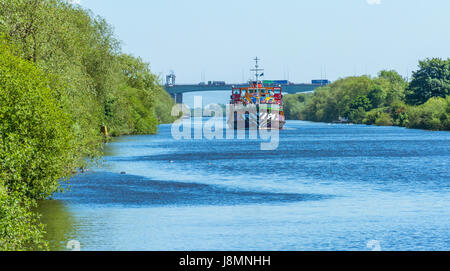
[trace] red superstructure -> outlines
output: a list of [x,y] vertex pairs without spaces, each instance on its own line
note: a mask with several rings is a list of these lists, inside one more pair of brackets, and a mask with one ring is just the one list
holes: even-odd
[[[263,70],[258,68],[258,59],[256,58],[256,62],[255,69],[251,70],[256,72],[256,81],[251,81],[247,87],[236,87],[232,89],[232,93],[230,103],[235,110],[231,116],[230,114],[228,123],[230,127],[237,129],[237,124],[238,120],[245,121],[245,127],[254,126],[258,128],[270,128],[277,127],[281,129],[285,125],[285,120],[283,108],[283,98],[281,86],[265,86],[262,82],[258,80],[259,72]],[[273,125],[275,121],[279,125]]]

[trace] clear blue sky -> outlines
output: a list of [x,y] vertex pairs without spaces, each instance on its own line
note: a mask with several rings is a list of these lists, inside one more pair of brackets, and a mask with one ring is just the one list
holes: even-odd
[[395,69],[404,76],[416,68],[418,60],[428,57],[450,57],[450,1],[446,0],[289,0],[266,1],[240,0],[215,1],[211,0],[151,0],[77,0],[84,7],[103,17],[113,26],[118,37],[123,43],[123,50],[150,62],[152,71],[157,74],[166,74],[173,69],[177,76],[177,83],[199,83],[203,73],[205,80],[223,80],[229,82],[240,82],[249,78],[252,60],[256,55],[261,58],[265,71],[266,79],[289,79],[295,82],[305,82],[327,76],[331,81],[344,76],[367,74],[376,75],[380,69]]

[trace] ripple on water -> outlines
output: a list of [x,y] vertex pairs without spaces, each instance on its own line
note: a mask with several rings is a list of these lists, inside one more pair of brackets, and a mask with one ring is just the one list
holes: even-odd
[[295,193],[276,193],[257,191],[252,191],[215,185],[195,183],[164,181],[159,181],[153,180],[139,176],[118,174],[107,172],[91,172],[78,175],[73,179],[70,194],[61,194],[56,197],[60,200],[66,200],[72,203],[87,205],[93,204],[109,206],[113,205],[142,207],[155,206],[167,206],[228,205],[260,204],[281,203],[288,203],[306,201],[316,201],[333,197],[330,195]]

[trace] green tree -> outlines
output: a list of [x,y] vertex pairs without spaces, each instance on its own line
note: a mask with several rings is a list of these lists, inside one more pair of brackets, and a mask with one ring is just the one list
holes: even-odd
[[111,128],[113,135],[144,133],[157,133],[157,124],[175,120],[170,114],[174,102],[169,95],[158,83],[158,79],[150,70],[149,65],[138,58],[123,54],[111,26],[103,19],[80,7],[63,0],[0,0],[0,97],[0,250],[37,249],[45,247],[45,242],[41,243],[42,227],[37,222],[38,217],[29,212],[36,200],[48,198],[61,187],[58,180],[68,178],[76,167],[86,167],[86,159],[100,156],[104,138],[99,129],[104,124]]
[[406,82],[404,79],[397,71],[393,70],[383,70],[378,73],[378,77],[384,79],[388,81],[392,84],[406,84]]
[[433,58],[432,59],[428,59],[419,62],[419,70],[414,72],[412,80],[408,88],[407,99],[410,104],[423,104],[431,98],[434,97],[445,97],[450,94],[450,59],[444,60],[437,58]]
[[303,94],[304,93],[300,94],[284,95],[283,100],[285,106],[285,110],[284,113],[287,119],[303,119],[305,118],[303,113],[305,108],[306,101],[313,95],[309,93]]
[[[99,156],[102,145],[103,137],[99,132],[101,125],[113,126],[114,135],[128,134],[137,132],[144,133],[156,133],[158,122],[173,122],[170,112],[173,102],[169,95],[158,85],[156,76],[151,73],[147,64],[130,56],[122,55],[119,42],[115,37],[112,27],[102,18],[93,16],[90,12],[61,0],[0,0],[0,31],[7,33],[10,43],[15,44],[20,55],[25,59],[33,61],[44,71],[55,75],[59,78],[52,87],[58,91],[58,97],[65,111],[71,115],[75,139],[74,145],[80,166],[85,166],[85,157],[93,158]],[[119,114],[113,115],[120,105],[126,106]]]
[[405,90],[408,84],[403,78],[403,77],[393,70],[383,70],[379,72],[378,77],[374,79],[377,85],[383,89],[385,93],[384,103],[387,105],[400,101],[404,101],[405,97]]
[[366,111],[372,108],[372,106],[371,102],[369,98],[365,96],[357,96],[350,104],[350,109],[354,110],[355,109],[361,108],[365,110]]
[[57,92],[49,87],[56,79],[44,73],[33,63],[18,57],[13,50],[9,49],[4,39],[0,39],[0,250],[44,250],[49,248],[43,238],[43,225],[39,223],[39,216],[31,210],[36,204],[36,199],[45,199],[60,188],[59,180],[70,175],[72,169],[77,162],[74,158],[72,122],[69,115],[62,110],[61,104],[57,98]]
[[368,94],[367,97],[371,106],[371,108],[377,108],[384,104],[386,100],[387,95],[386,92],[381,86],[377,85],[373,87]]
[[367,109],[368,111],[372,106],[369,98],[365,96],[357,96],[350,104],[350,110],[347,116],[351,122],[356,123],[362,123],[362,122],[365,117]]
[[0,169],[1,177],[9,191],[17,191],[30,198],[43,200],[59,189],[58,179],[70,175],[75,163],[73,159],[73,144],[72,122],[69,115],[61,109],[61,105],[56,98],[56,91],[49,88],[50,82],[48,76],[31,63],[16,56],[8,49],[4,41],[0,41]]
[[[397,125],[412,128],[435,130],[450,130],[450,109],[448,93],[439,88],[434,93],[443,97],[422,98],[427,99],[425,104],[414,106],[405,104],[405,94],[408,83],[395,71],[382,70],[375,79],[366,76],[356,77],[349,77],[340,79],[325,87],[318,88],[304,103],[298,102],[295,95],[286,95],[285,100],[285,111],[288,118],[325,122],[336,120],[341,116],[347,116],[352,123],[359,123],[383,125]],[[435,59],[429,62],[421,62],[422,70],[415,72],[415,82],[413,79],[412,86],[416,84],[423,74],[427,73],[432,74],[436,78],[428,82],[433,82],[439,78],[446,78],[448,66],[440,60]],[[440,80],[440,86],[445,86],[445,80]],[[427,66],[440,67],[439,69],[431,68]],[[424,92],[418,91],[419,96]],[[409,98],[413,96],[410,91]]]

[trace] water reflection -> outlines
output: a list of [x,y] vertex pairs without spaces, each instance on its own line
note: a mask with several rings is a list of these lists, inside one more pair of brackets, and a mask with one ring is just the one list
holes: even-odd
[[64,202],[57,200],[46,200],[40,202],[38,207],[37,212],[41,214],[41,221],[46,227],[46,232],[45,239],[49,241],[50,245],[50,249],[54,251],[66,250],[66,246],[67,242],[75,238],[76,234],[75,225],[75,220],[72,214],[69,210],[67,206]]

